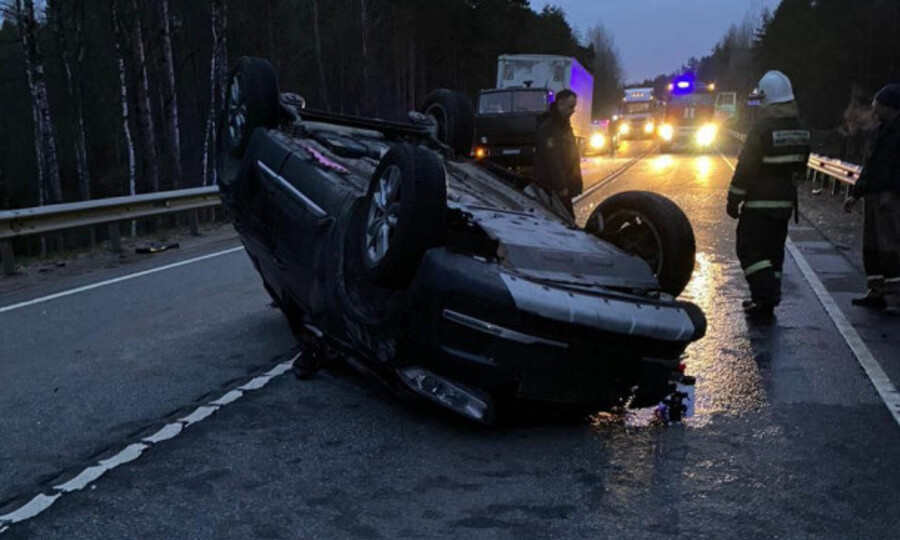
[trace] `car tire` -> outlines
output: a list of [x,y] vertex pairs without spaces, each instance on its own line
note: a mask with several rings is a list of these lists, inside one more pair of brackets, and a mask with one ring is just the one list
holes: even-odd
[[428,94],[418,112],[434,118],[438,126],[438,140],[449,147],[458,155],[468,155],[471,151],[474,135],[474,107],[466,95],[460,92],[446,89],[437,89]]
[[273,128],[277,126],[280,112],[279,90],[277,74],[270,62],[264,59],[249,57],[241,57],[229,72],[224,102],[219,116],[217,163],[217,172],[220,185],[226,188],[236,179],[239,174],[244,154],[253,132],[258,128]]
[[360,235],[362,264],[365,277],[376,286],[395,289],[403,288],[410,283],[426,250],[439,245],[443,241],[447,197],[446,174],[442,161],[434,152],[409,144],[394,145],[383,157],[373,174],[364,204]]
[[643,258],[657,277],[661,290],[676,297],[682,292],[690,280],[695,265],[696,244],[692,226],[683,211],[673,201],[655,193],[640,191],[630,191],[614,195],[600,203],[588,219],[587,230],[624,251]]

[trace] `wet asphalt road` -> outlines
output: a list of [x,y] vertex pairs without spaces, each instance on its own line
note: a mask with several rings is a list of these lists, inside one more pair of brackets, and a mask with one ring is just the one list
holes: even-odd
[[[643,189],[664,193],[681,205],[694,225],[698,246],[697,269],[685,295],[704,309],[710,321],[709,336],[689,349],[688,372],[698,377],[698,415],[684,426],[650,426],[645,410],[623,419],[602,416],[584,425],[540,424],[488,430],[396,400],[365,379],[345,370],[324,373],[308,383],[284,375],[185,430],[181,437],[151,447],[140,460],[115,469],[83,491],[62,496],[47,512],[10,528],[1,538],[232,539],[529,538],[895,538],[900,527],[900,431],[791,258],[787,260],[784,302],[774,327],[749,327],[738,306],[747,293],[733,254],[734,226],[723,211],[730,170],[722,156],[663,155],[653,152],[578,205],[582,220],[596,202],[620,190]],[[0,516],[117,451],[289,357],[295,347],[285,322],[272,308],[244,253],[238,252],[0,315]],[[794,239],[897,386],[900,373],[896,324],[849,308],[849,293],[859,290],[858,270],[806,223],[792,229]],[[616,158],[597,158],[585,163],[586,187],[603,179],[646,149],[646,143],[633,143]],[[2,307],[66,287],[2,296]],[[205,247],[209,254],[237,244]]]

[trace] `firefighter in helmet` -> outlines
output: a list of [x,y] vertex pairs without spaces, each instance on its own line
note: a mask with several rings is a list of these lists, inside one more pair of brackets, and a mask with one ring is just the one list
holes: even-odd
[[760,108],[755,122],[740,153],[739,161],[728,192],[727,212],[730,217],[738,219],[736,249],[737,255],[751,291],[751,299],[744,302],[744,310],[752,320],[772,320],[776,306],[780,303],[782,272],[789,221],[797,206],[797,184],[805,175],[810,152],[810,133],[801,122],[790,79],[780,71],[770,71],[759,80],[757,92]]

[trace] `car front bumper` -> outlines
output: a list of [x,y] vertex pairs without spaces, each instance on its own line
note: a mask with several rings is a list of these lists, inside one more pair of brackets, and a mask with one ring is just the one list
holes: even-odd
[[427,258],[425,274],[429,274],[428,262],[441,266],[437,279],[424,279],[418,286],[428,291],[416,297],[426,300],[417,307],[417,316],[401,352],[403,359],[468,386],[483,389],[500,398],[576,405],[613,404],[633,395],[633,406],[654,405],[671,393],[670,382],[677,377],[681,356],[688,344],[705,334],[706,322],[701,311],[692,304],[584,294],[545,286],[517,278],[521,283],[510,286],[510,277],[470,257],[444,254]]

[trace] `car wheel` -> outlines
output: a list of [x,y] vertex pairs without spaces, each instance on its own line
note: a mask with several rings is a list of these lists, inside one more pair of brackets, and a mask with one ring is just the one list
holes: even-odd
[[437,139],[448,146],[458,155],[468,155],[471,150],[474,134],[474,109],[471,102],[465,94],[447,89],[437,89],[427,95],[420,109],[420,112],[431,117],[436,121],[438,130]]
[[603,201],[589,217],[587,229],[602,239],[631,254],[641,257],[650,267],[659,282],[661,290],[676,297],[681,294],[691,277],[694,267],[696,247],[692,226],[683,211],[672,201],[655,193],[639,191],[630,191],[617,194]]
[[237,178],[246,148],[255,129],[260,127],[273,128],[277,126],[280,110],[279,94],[277,75],[271,63],[263,59],[248,57],[240,57],[229,73],[224,102],[220,111],[218,139],[217,166],[220,185],[227,187]]
[[441,159],[433,152],[407,143],[395,146],[384,156],[373,174],[365,201],[365,210],[361,235],[363,268],[369,281],[379,286],[391,288],[402,288],[410,282],[426,250],[440,244],[443,238],[446,208],[446,174]]

